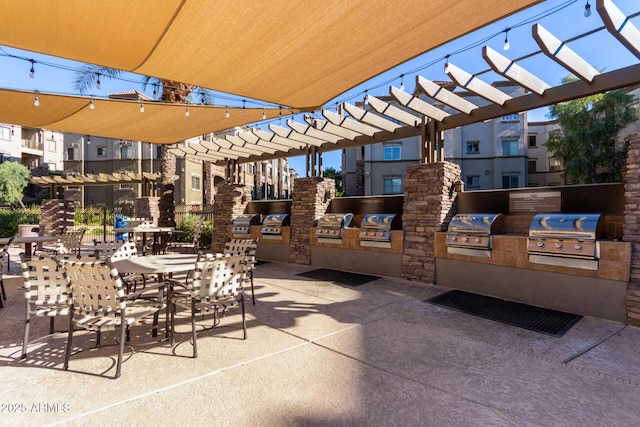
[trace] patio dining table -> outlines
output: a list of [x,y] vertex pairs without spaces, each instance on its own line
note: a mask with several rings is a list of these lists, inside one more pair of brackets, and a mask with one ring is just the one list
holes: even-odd
[[147,226],[141,226],[137,227],[131,227],[117,228],[113,230],[119,233],[129,233],[133,234],[140,233],[142,234],[142,243],[143,241],[142,249],[143,255],[146,255],[146,246],[147,234],[152,234],[153,236],[152,254],[155,255],[159,253],[159,236],[163,233],[175,233],[175,227]]
[[[59,236],[48,235],[50,236],[23,236],[15,237],[12,241],[12,243],[19,244],[25,244],[25,256],[29,258],[32,256],[32,244],[43,243],[58,242]],[[10,238],[0,238],[0,245],[5,245],[9,242]]]

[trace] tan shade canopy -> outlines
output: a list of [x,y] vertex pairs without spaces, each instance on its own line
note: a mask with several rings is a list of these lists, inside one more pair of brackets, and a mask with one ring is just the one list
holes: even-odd
[[139,1],[123,0],[96,1],[70,0],[59,2],[48,0],[19,1],[0,0],[3,22],[0,28],[0,44],[195,85],[245,97],[312,111],[349,89],[416,56],[485,25],[539,2],[539,0],[495,0],[483,3],[476,0],[401,0],[312,0],[303,2],[288,0],[200,0],[196,1],[176,0]]
[[[200,135],[220,131],[247,123],[261,121],[263,117],[272,118],[292,113],[286,109],[277,109],[233,108],[177,104],[168,104],[150,101],[143,102],[107,99],[93,99],[94,109],[90,108],[91,98],[37,93],[39,106],[34,105],[36,93],[30,92],[0,89],[0,121],[29,127],[50,129],[58,131],[162,144],[171,144]],[[144,105],[144,112],[140,111],[140,105]],[[185,115],[188,107],[189,115]],[[225,117],[228,109],[229,117]]]

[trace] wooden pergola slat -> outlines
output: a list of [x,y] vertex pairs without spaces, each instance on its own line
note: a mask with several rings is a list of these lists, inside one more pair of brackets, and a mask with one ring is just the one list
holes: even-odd
[[274,154],[279,150],[269,147],[263,145],[261,146],[251,143],[249,143],[241,138],[237,136],[231,135],[225,135],[225,139],[230,142],[236,147],[246,148],[251,150],[255,150],[260,153],[265,154],[263,153]]
[[286,145],[278,144],[259,138],[255,133],[249,132],[239,132],[238,136],[249,144],[253,144],[259,147],[264,147],[271,148],[277,151],[288,152],[292,148],[297,148]]
[[414,115],[406,111],[373,96],[369,95],[368,97],[370,106],[379,113],[405,124],[409,126],[416,126],[422,122],[422,118]]
[[483,46],[482,55],[485,60],[495,72],[537,94],[542,95],[550,86],[539,78],[525,69],[488,46]]
[[392,86],[389,90],[394,99],[400,104],[414,111],[431,118],[440,121],[449,116],[450,114],[406,92]]
[[360,133],[365,135],[372,136],[380,130],[375,127],[361,123],[348,117],[338,114],[328,110],[322,110],[322,115],[333,124],[336,126]]
[[300,149],[304,148],[308,146],[308,144],[297,141],[290,139],[284,138],[274,133],[263,130],[263,129],[256,128],[251,131],[261,139],[269,142],[273,142],[278,144],[287,146],[296,149]]
[[326,141],[307,135],[297,133],[291,129],[288,129],[274,124],[270,124],[269,129],[277,135],[284,138],[305,143],[314,146],[318,147],[323,145]]
[[317,129],[311,124],[305,124],[289,119],[287,121],[287,125],[300,134],[304,134],[324,140],[330,143],[336,143],[343,138],[341,138],[333,134]]
[[453,64],[449,63],[447,73],[457,85],[466,89],[497,105],[504,105],[505,102],[513,98],[491,85],[483,81],[477,77],[458,67]]
[[432,81],[421,76],[416,76],[416,84],[426,95],[443,103],[465,114],[470,114],[475,109],[479,107],[472,103]]
[[609,32],[629,50],[637,57],[640,58],[640,32],[635,26],[611,0],[597,0],[597,10]]
[[343,105],[346,111],[354,118],[359,121],[376,127],[391,132],[393,132],[401,126],[391,121],[386,118],[376,114],[372,113],[372,111],[363,109],[352,104],[348,103],[344,103]]
[[338,136],[344,139],[352,140],[363,134],[351,130],[343,127],[337,126],[330,122],[329,121],[317,118],[311,118],[307,116],[303,119],[309,124],[314,125],[319,129]]
[[551,33],[539,24],[535,24],[532,28],[533,36],[543,52],[550,58],[562,66],[569,70],[575,75],[587,83],[591,83],[596,75],[600,74],[599,71],[592,66],[571,49],[563,42],[562,42]]

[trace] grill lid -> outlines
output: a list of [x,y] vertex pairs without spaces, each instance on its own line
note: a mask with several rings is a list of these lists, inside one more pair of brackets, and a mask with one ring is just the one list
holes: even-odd
[[244,214],[238,216],[231,221],[234,226],[241,226],[260,225],[262,218],[261,214]]
[[394,225],[394,219],[396,218],[396,214],[368,214],[363,217],[361,224],[361,229],[365,230],[382,230],[386,231],[391,230]]
[[500,234],[504,234],[504,218],[502,214],[471,213],[469,214],[458,214],[453,217],[448,227],[448,232],[453,233],[476,234],[481,235]]
[[272,227],[289,226],[290,218],[289,214],[268,214],[262,223],[263,227]]
[[536,214],[532,220],[529,231],[529,237],[575,240],[595,240],[600,236],[602,227],[601,220],[601,214]]
[[327,213],[317,220],[317,228],[324,228],[339,229],[344,227],[348,227],[353,217],[353,213]]

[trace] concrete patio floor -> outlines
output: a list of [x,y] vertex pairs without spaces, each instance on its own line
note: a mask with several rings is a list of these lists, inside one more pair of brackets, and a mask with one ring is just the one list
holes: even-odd
[[[93,347],[94,334],[77,332],[69,372],[62,369],[67,334],[59,333],[38,340],[49,332],[47,319],[34,319],[28,360],[21,362],[24,298],[17,288],[21,283],[16,255],[11,257],[11,272],[4,278],[9,297],[0,313],[0,425],[14,426],[43,425],[187,425],[194,424],[240,426],[327,425],[474,426],[622,426],[637,425],[640,419],[640,329],[596,318],[583,318],[562,337],[557,338],[509,326],[431,305],[422,301],[449,289],[385,277],[355,288],[296,276],[314,268],[292,264],[268,263],[257,266],[255,274],[257,305],[248,304],[248,340],[242,339],[239,309],[226,316],[217,328],[200,333],[198,340],[199,358],[191,359],[192,348],[185,333],[178,335],[179,344],[174,349],[149,337],[149,324],[135,326],[119,380],[112,379],[118,346]],[[113,334],[103,334],[103,344],[114,343]],[[185,317],[178,332],[190,330]],[[68,326],[65,318],[56,323],[62,330]]]

